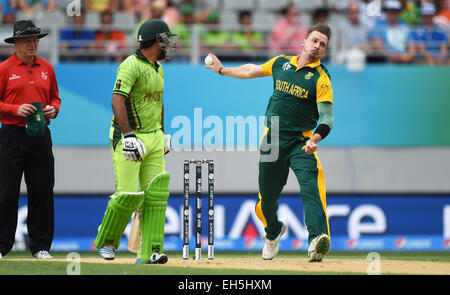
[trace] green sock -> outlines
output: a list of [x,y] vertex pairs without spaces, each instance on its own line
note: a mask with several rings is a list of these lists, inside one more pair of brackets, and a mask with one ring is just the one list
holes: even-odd
[[141,222],[142,245],[140,255],[143,262],[148,261],[151,254],[154,253],[163,253],[164,232],[165,222],[165,216],[167,205],[167,200],[169,196],[169,183],[170,177],[169,173],[165,172],[156,176],[149,185],[144,197],[144,201],[142,209]]
[[119,193],[109,200],[107,208],[102,223],[99,228],[97,237],[94,244],[97,249],[107,244],[112,245],[116,250],[119,247],[121,238],[133,212],[141,205],[144,196],[144,192],[134,193]]

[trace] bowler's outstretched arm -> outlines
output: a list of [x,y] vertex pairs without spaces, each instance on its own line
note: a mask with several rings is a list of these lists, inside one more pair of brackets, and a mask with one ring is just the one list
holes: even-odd
[[248,79],[267,76],[263,71],[260,65],[250,64],[246,64],[236,67],[224,67],[219,59],[213,54],[209,53],[208,55],[212,57],[213,63],[209,65],[206,65],[206,68],[210,69],[219,74],[236,78],[241,79]]

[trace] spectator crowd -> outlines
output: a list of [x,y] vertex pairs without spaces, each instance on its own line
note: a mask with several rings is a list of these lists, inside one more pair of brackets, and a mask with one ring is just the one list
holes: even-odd
[[[59,30],[59,45],[60,61],[108,61],[119,62],[135,49],[135,35],[140,23],[152,18],[162,18],[178,36],[175,61],[190,61],[194,47],[203,56],[210,51],[216,52],[224,60],[265,60],[279,54],[294,55],[299,53],[309,26],[318,23],[328,23],[332,29],[331,41],[326,58],[332,62],[344,62],[356,51],[363,55],[367,62],[380,63],[425,63],[431,65],[449,64],[450,0],[352,0],[332,1],[337,4],[311,8],[306,1],[292,0],[279,1],[285,5],[273,11],[274,19],[273,24],[266,19],[256,21],[257,7],[231,11],[236,20],[235,24],[227,23],[224,4],[225,0],[72,0],[0,0],[1,36],[10,33],[13,23],[25,15],[32,19],[37,19],[39,14],[56,11],[64,14],[66,20]],[[125,14],[131,17],[134,26],[129,31],[114,20],[118,14]],[[67,4],[77,1],[82,5],[75,15],[69,17],[66,12]],[[92,15],[98,15],[99,22],[95,27],[88,21]],[[0,58],[6,57],[4,44],[0,44]],[[261,0],[254,0],[254,3],[265,2]]]

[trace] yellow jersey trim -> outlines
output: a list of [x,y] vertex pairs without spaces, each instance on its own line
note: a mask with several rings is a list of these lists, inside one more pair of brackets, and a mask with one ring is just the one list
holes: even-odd
[[271,59],[262,65],[261,64],[261,68],[264,74],[270,76],[272,76],[273,72],[272,70],[274,62],[275,62],[277,58],[281,57],[283,55],[279,55]]
[[302,131],[302,136],[308,138],[312,138],[312,137],[314,134],[313,130],[310,130],[306,131]]
[[318,66],[317,69],[320,75],[317,81],[316,88],[316,101],[317,103],[322,102],[326,102],[333,103],[333,93],[332,88],[331,81],[329,77],[324,70],[322,66]]
[[317,152],[313,152],[316,159],[318,171],[317,179],[318,187],[320,198],[325,215],[325,216],[327,223],[327,227],[328,235],[331,239],[329,224],[329,222],[327,214],[326,193],[326,189],[324,172],[320,161],[317,155]]
[[296,71],[297,71],[304,67],[309,67],[313,68],[317,67],[321,65],[321,60],[319,60],[315,62],[308,64],[304,65],[303,67],[299,67],[298,62],[298,58],[299,60],[300,55],[296,55],[298,56],[292,56],[290,59],[290,64],[291,64],[296,67]]
[[258,201],[255,207],[255,213],[258,218],[263,224],[266,229],[267,226],[267,222],[262,211],[261,205],[262,199],[261,193],[258,193]]

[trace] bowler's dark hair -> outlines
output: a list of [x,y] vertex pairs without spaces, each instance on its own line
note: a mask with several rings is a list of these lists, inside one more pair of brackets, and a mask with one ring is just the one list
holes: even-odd
[[328,43],[331,37],[331,30],[329,26],[325,24],[317,24],[309,28],[306,38],[307,37],[311,34],[309,33],[311,33],[315,31],[319,32],[327,36],[328,41]]

